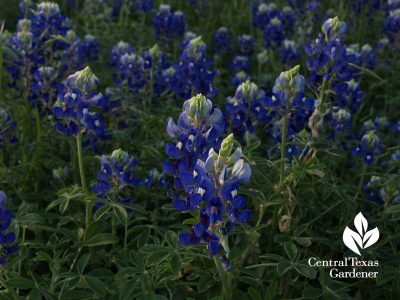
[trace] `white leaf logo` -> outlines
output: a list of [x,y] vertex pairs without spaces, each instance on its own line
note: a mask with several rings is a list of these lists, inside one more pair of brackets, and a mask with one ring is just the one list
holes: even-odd
[[367,232],[368,226],[368,222],[362,214],[361,212],[354,218],[354,224],[358,232],[358,233],[352,230],[348,227],[346,227],[343,233],[343,241],[346,246],[356,254],[361,255],[359,248],[360,249],[364,249],[369,247],[374,244],[378,241],[380,235],[377,227]]

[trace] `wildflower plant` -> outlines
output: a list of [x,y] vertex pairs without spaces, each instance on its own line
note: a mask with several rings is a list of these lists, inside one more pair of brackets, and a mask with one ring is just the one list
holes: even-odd
[[16,235],[12,232],[7,232],[11,224],[12,220],[12,212],[5,208],[6,202],[7,202],[7,198],[4,192],[0,191],[0,266],[5,264],[8,256],[12,255],[18,251],[18,247],[15,243]]
[[245,209],[245,198],[237,193],[240,186],[249,182],[251,174],[251,169],[248,163],[241,159],[242,151],[239,144],[231,134],[221,141],[224,125],[221,111],[212,106],[212,102],[202,95],[199,94],[185,102],[177,126],[170,118],[167,123],[167,133],[175,139],[176,144],[167,144],[165,150],[172,161],[164,163],[164,173],[174,176],[174,190],[168,192],[173,199],[173,205],[179,212],[195,212],[199,219],[188,232],[182,232],[179,236],[179,242],[183,245],[195,245],[205,242],[210,256],[219,255],[219,260],[215,260],[217,267],[222,267],[227,271],[231,271],[231,264],[229,260],[229,247],[228,236],[236,224],[246,223],[250,217],[250,211]]
[[[360,0],[342,1],[311,0],[265,1],[175,1],[168,3],[147,0],[45,1],[0,1],[0,142],[0,183],[8,198],[0,191],[0,299],[215,299],[399,299],[398,240],[400,209],[399,87],[399,1]],[[356,224],[380,228],[381,238],[352,257],[342,238],[345,230],[360,215],[366,217]],[[333,270],[318,265],[343,259],[354,272],[347,272],[339,263]],[[368,279],[350,275],[362,273],[380,275]]]

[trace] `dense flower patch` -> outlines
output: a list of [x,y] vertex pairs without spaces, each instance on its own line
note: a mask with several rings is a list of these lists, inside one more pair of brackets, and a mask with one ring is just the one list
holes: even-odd
[[[0,299],[354,299],[397,299],[400,294],[398,278],[400,195],[400,100],[399,96],[400,0],[306,1],[161,1],[148,0],[86,1],[68,0],[55,2],[24,0],[0,6]],[[349,262],[360,262],[359,269],[326,270],[327,266],[346,267]],[[379,230],[378,234],[367,230],[367,221]],[[348,228],[354,222],[360,236]],[[344,231],[348,231],[354,240],[345,240]],[[361,274],[374,274],[367,279],[360,279]]]

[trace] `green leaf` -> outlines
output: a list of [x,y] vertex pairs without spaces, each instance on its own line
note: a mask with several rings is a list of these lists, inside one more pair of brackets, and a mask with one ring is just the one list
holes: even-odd
[[297,263],[294,266],[295,270],[302,275],[307,277],[310,278],[314,279],[316,275],[317,272],[311,267],[305,264]]
[[110,210],[110,206],[108,205],[103,205],[103,206],[96,210],[95,214],[94,215],[94,221],[97,222]]
[[6,282],[6,286],[10,288],[29,289],[34,287],[35,286],[33,281],[29,279],[21,277],[15,277],[10,279]]
[[302,296],[305,298],[313,299],[317,299],[321,296],[323,295],[323,290],[318,289],[313,287],[305,287],[302,292]]
[[294,238],[296,242],[297,242],[303,246],[305,247],[309,247],[312,244],[311,239],[312,238],[304,237],[296,237],[298,238]]
[[144,269],[145,267],[145,266],[142,255],[141,255],[135,251],[131,251],[129,254],[130,261],[136,266],[141,269]]
[[70,199],[65,199],[65,201],[62,201],[60,204],[59,209],[61,214],[64,214],[68,208],[70,201]]
[[121,290],[119,296],[118,300],[129,300],[134,299],[133,295],[132,295],[136,286],[136,280],[134,279],[126,282],[126,283]]
[[198,219],[196,218],[187,218],[189,219],[185,219],[183,222],[183,224],[188,225],[193,225],[197,223],[198,221]]
[[102,234],[98,234],[92,237],[88,240],[86,241],[85,245],[89,247],[92,246],[108,245],[109,244],[117,243],[119,239],[115,236],[111,234],[107,233],[100,233]]
[[138,248],[142,248],[147,244],[150,234],[151,228],[152,227],[148,226],[140,233],[139,237],[138,235],[137,244]]
[[79,274],[82,275],[86,266],[89,261],[90,257],[90,255],[89,253],[81,256],[77,263],[77,269]]
[[252,287],[251,286],[248,290],[248,293],[251,299],[252,300],[263,300],[261,293],[254,288]]
[[292,269],[292,265],[290,261],[285,260],[280,262],[277,265],[277,271],[279,275],[280,276],[281,276],[291,269]]
[[94,293],[98,295],[103,296],[107,293],[106,287],[103,282],[96,278],[97,277],[89,276],[83,276],[83,278],[86,284]]
[[400,205],[391,205],[393,206],[389,206],[384,209],[384,213],[389,214],[393,214],[400,213]]
[[273,281],[268,287],[266,292],[265,295],[265,300],[271,300],[276,299],[276,295],[278,287],[278,283],[277,281]]
[[40,300],[42,299],[42,295],[39,290],[35,288],[36,289],[32,289],[29,294],[27,299],[32,300]]
[[127,224],[128,216],[126,210],[122,206],[118,205],[113,205],[113,210],[114,214],[117,218],[120,224],[123,225]]
[[180,256],[178,252],[174,253],[170,261],[170,263],[171,269],[174,274],[179,274],[181,270],[182,266],[182,261]]
[[298,253],[298,252],[297,248],[295,244],[291,242],[287,242],[284,244],[284,248],[287,255],[292,262],[295,261],[296,257]]
[[175,232],[171,231],[167,231],[165,234],[165,239],[169,245],[170,246],[175,249],[176,249],[178,241],[178,238]]
[[28,213],[22,216],[19,216],[17,220],[19,224],[24,225],[26,225],[41,224],[43,223],[43,219],[39,214],[33,213]]
[[208,290],[215,285],[216,282],[211,276],[207,275],[203,275],[198,282],[197,287],[198,293],[200,293],[204,292]]
[[148,265],[157,264],[161,262],[167,258],[170,254],[170,250],[166,248],[162,249],[160,249],[157,251],[152,253],[147,257],[146,264]]

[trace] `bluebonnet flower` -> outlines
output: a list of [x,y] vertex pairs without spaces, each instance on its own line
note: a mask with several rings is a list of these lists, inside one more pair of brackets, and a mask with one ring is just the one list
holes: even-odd
[[43,2],[39,4],[38,3],[36,11],[34,11],[31,19],[32,23],[32,31],[34,36],[38,38],[37,41],[40,45],[44,45],[45,42],[49,40],[52,36],[57,35],[65,36],[67,32],[70,28],[70,25],[66,17],[62,15],[58,4],[51,2]]
[[351,153],[353,156],[357,156],[362,157],[364,162],[366,165],[370,165],[374,162],[375,158],[375,156],[381,153],[382,149],[379,137],[378,136],[374,130],[371,130],[362,135],[361,139],[361,143],[360,143],[355,147],[351,149]]
[[18,19],[22,19],[30,17],[33,11],[34,11],[35,5],[33,1],[31,0],[20,0],[18,4]]
[[270,20],[270,21],[268,25],[264,28],[263,35],[265,43],[265,47],[268,48],[275,48],[280,46],[284,40],[285,38],[283,26],[281,18],[275,17]]
[[0,151],[6,143],[14,143],[16,142],[16,138],[12,133],[13,130],[16,126],[16,122],[12,120],[10,116],[4,109],[0,107]]
[[[297,66],[287,71],[283,72],[276,78],[274,86],[272,90],[272,96],[266,97],[265,104],[266,108],[274,113],[273,117],[277,117],[280,119],[273,123],[271,130],[273,140],[278,143],[282,141],[283,136],[287,142],[294,141],[299,132],[304,129],[304,126],[309,118],[314,107],[314,99],[305,97],[304,93],[305,79],[299,72],[300,67]],[[285,154],[288,156],[293,156],[297,154],[298,149],[293,145],[285,146]]]
[[146,13],[150,12],[153,8],[153,4],[151,0],[133,0],[133,6],[138,10],[144,13]]
[[206,45],[200,36],[191,40],[183,51],[180,58],[181,62],[173,64],[173,71],[171,75],[170,82],[171,88],[177,98],[183,99],[188,98],[194,93],[201,93],[209,97],[215,96],[216,92],[212,85],[216,72],[215,70],[209,70],[212,64],[212,61],[206,59]]
[[83,39],[81,43],[81,54],[86,62],[94,61],[98,58],[99,52],[99,45],[96,39],[93,35],[89,34],[86,34]]
[[236,87],[245,82],[251,80],[251,78],[249,74],[248,74],[244,71],[240,71],[236,73],[235,74],[231,80],[232,86]]
[[236,56],[235,56],[231,62],[230,67],[230,68],[232,72],[249,71],[250,69],[250,62],[248,57],[246,56],[238,55]]
[[119,65],[120,59],[124,54],[130,54],[134,53],[134,49],[133,48],[129,43],[122,41],[120,41],[115,45],[110,53],[109,58],[110,64],[112,67],[116,67]]
[[[175,207],[179,210],[183,211],[187,210],[200,209],[200,214],[198,223],[194,225],[188,233],[181,233],[179,236],[180,243],[184,245],[192,244],[196,244],[200,241],[207,243],[208,251],[211,256],[216,255],[221,247],[229,255],[229,246],[226,238],[233,229],[235,224],[240,223],[245,223],[250,219],[251,212],[245,208],[245,198],[237,193],[240,185],[246,184],[250,179],[251,173],[251,167],[241,159],[241,149],[231,134],[222,141],[221,148],[217,154],[212,148],[205,163],[199,159],[196,165],[193,183],[188,183],[198,191],[190,195],[186,205],[183,199],[182,202],[175,202]],[[222,247],[218,244],[222,243]]]
[[101,108],[104,104],[104,99],[101,93],[96,94],[92,91],[98,86],[98,79],[87,66],[85,69],[69,76],[65,83],[65,93],[61,92],[60,91],[58,99],[54,105],[53,109],[53,113],[56,118],[55,128],[67,136],[74,136],[78,134],[93,135],[99,137],[105,137],[105,124],[100,114],[92,110],[96,107]]
[[364,180],[363,180],[361,189],[362,193],[366,196],[368,200],[372,201],[380,205],[384,204],[384,189],[382,186],[382,182],[381,177],[377,176],[371,176],[371,177],[368,181]]
[[231,50],[230,42],[231,40],[231,36],[229,33],[228,29],[225,27],[221,27],[213,34],[212,38],[213,48],[216,53],[218,53],[222,51],[227,51]]
[[138,90],[144,86],[146,82],[146,78],[144,76],[144,60],[141,56],[134,53],[129,54],[125,52],[120,58],[118,66],[117,64],[116,72],[118,76],[120,83],[125,83],[130,89],[134,90]]
[[[10,37],[8,42],[4,41],[7,46],[8,46],[11,53],[10,54],[7,50],[4,54],[4,58],[6,69],[9,74],[11,78],[10,86],[15,88],[18,79],[22,77],[26,78],[30,76],[31,70],[23,66],[30,66],[31,60],[35,60],[32,49],[36,43],[35,38],[32,32],[31,27],[31,21],[27,19],[22,19],[18,21],[17,28],[17,32]],[[28,82],[26,79],[24,82],[24,89],[28,89]]]
[[[309,56],[307,60],[307,67],[311,72],[306,83],[312,88],[320,87],[320,98],[314,111],[309,121],[309,126],[314,136],[319,136],[323,125],[323,120],[328,113],[327,106],[331,99],[331,105],[349,109],[352,114],[360,107],[363,94],[360,92],[358,83],[355,81],[357,69],[350,64],[357,64],[357,57],[353,51],[348,51],[342,39],[347,29],[347,25],[336,17],[332,19],[328,19],[322,26],[325,38],[321,34],[313,41],[305,47],[306,54]],[[327,85],[332,93],[325,96]]]
[[170,40],[176,37],[180,37],[184,34],[186,26],[186,20],[183,13],[180,11],[172,12],[170,5],[161,4],[157,13],[153,17],[153,27],[156,33],[157,38],[159,39],[162,44],[166,44]]
[[345,109],[337,107],[333,107],[331,116],[333,117],[328,121],[329,127],[333,130],[333,134],[346,131],[351,129],[351,122],[350,124],[351,118],[351,113],[349,112]]
[[[100,158],[101,167],[98,173],[97,182],[96,184],[92,185],[92,191],[96,193],[96,197],[102,199],[111,198],[107,200],[114,201],[112,195],[116,196],[119,201],[123,203],[133,202],[132,198],[123,194],[124,189],[129,186],[137,186],[142,182],[136,175],[134,171],[137,164],[136,158],[119,149],[113,151],[111,155],[102,155]],[[95,210],[104,204],[100,202],[94,205]]]
[[246,34],[238,36],[236,42],[237,48],[239,55],[248,56],[250,56],[252,53],[254,49],[255,43],[254,38],[249,35],[244,35]]
[[81,69],[85,63],[92,61],[96,59],[99,51],[99,46],[94,36],[90,35],[86,35],[82,41],[73,30],[68,30],[63,40],[64,44],[64,49],[60,53],[56,53],[55,59],[61,61],[61,65],[59,68],[59,73],[66,73],[68,74],[74,70]]
[[168,87],[168,83],[167,83],[164,71],[168,69],[170,65],[167,62],[165,54],[161,51],[158,45],[154,45],[153,47],[148,50],[142,51],[142,57],[144,61],[144,67],[146,80],[149,85],[154,85],[149,89],[152,89],[156,95],[159,95],[165,91]]
[[284,111],[291,108],[294,109],[302,106],[306,107],[310,109],[313,108],[314,101],[310,99],[304,98],[304,89],[305,81],[304,77],[299,72],[300,66],[296,66],[290,70],[283,72],[276,78],[274,86],[272,92],[272,96],[267,98],[266,102],[268,107],[272,110],[279,111]]
[[141,55],[135,52],[131,45],[121,41],[113,48],[110,54],[110,65],[114,67],[115,72],[113,75],[115,81],[119,87],[123,85],[135,93],[143,88],[147,86],[158,95],[159,95],[166,90],[168,86],[168,82],[166,82],[166,76],[164,72],[169,66],[163,53],[157,45],[155,45],[151,48],[143,51]]
[[290,66],[300,58],[299,50],[299,46],[293,41],[284,39],[282,46],[278,51],[279,55],[280,55],[279,60],[284,64],[287,66]]
[[269,23],[271,19],[278,16],[279,14],[279,10],[276,4],[272,2],[267,4],[262,2],[258,6],[256,5],[253,6],[253,26],[260,29],[264,29]]
[[[211,100],[206,99],[203,95],[199,94],[184,102],[183,106],[183,110],[176,125],[171,118],[168,119],[166,128],[168,135],[178,140],[177,144],[166,144],[166,152],[170,158],[174,159],[174,163],[164,163],[164,172],[169,175],[176,176],[177,172],[185,167],[193,170],[198,159],[205,160],[211,147],[218,148],[219,138],[223,132],[225,127],[222,112],[217,108],[213,108]],[[180,185],[179,180],[176,185]]]
[[253,26],[262,30],[266,49],[267,48],[275,48],[281,46],[282,42],[290,37],[294,30],[295,16],[294,12],[288,5],[281,9],[274,3],[260,3],[259,5],[253,7]]
[[340,39],[344,36],[347,31],[347,24],[344,22],[339,20],[338,17],[334,17],[336,18],[331,18],[325,21],[322,26],[322,31],[325,35],[325,40],[328,42]]
[[30,88],[30,92],[28,97],[30,101],[39,107],[43,110],[49,110],[53,106],[55,99],[57,95],[57,91],[61,88],[59,83],[57,81],[57,74],[56,70],[52,67],[47,67],[43,66],[38,68],[33,74],[31,80]]
[[354,56],[354,64],[358,65],[359,66],[367,68],[372,70],[375,69],[376,61],[376,53],[374,49],[368,44],[364,44],[361,48],[359,44],[351,44],[347,49],[347,53]]
[[234,97],[228,97],[226,101],[225,115],[229,123],[229,128],[238,139],[243,139],[246,132],[253,132],[255,129],[265,125],[272,119],[272,116],[267,109],[265,92],[255,84],[249,81],[240,84],[237,89]]
[[0,191],[0,265],[4,265],[8,256],[18,251],[18,246],[14,244],[15,242],[15,234],[12,232],[6,233],[9,228],[11,224],[12,215],[11,211],[6,209],[5,205],[7,201],[7,198],[4,192]]
[[249,57],[241,55],[236,55],[233,59],[230,64],[229,67],[231,71],[234,75],[232,78],[231,82],[234,87],[238,86],[242,83],[246,81],[251,79],[249,74],[247,72],[251,71],[250,70],[250,62]]
[[[245,199],[237,194],[238,187],[248,182],[251,174],[250,166],[241,159],[241,151],[232,135],[223,140],[220,148],[220,138],[224,128],[224,124],[221,111],[212,107],[212,102],[201,95],[197,95],[184,103],[182,112],[176,125],[170,117],[167,123],[167,133],[179,141],[175,144],[166,144],[166,152],[173,162],[163,162],[164,173],[174,176],[174,190],[169,193],[173,200],[174,207],[179,211],[199,210],[199,220],[190,230],[179,235],[179,242],[183,245],[198,244],[202,242],[206,243],[209,255],[216,255],[221,248],[220,241],[232,230],[235,223],[245,223],[250,216],[250,212],[244,209]],[[226,251],[228,252],[227,243],[223,242]]]
[[[28,98],[34,105],[38,105],[40,110],[43,104],[48,105],[53,103],[48,98],[49,87],[54,87],[55,82],[59,82],[65,75],[73,70],[80,69],[84,62],[94,59],[98,50],[98,46],[93,36],[87,35],[83,41],[70,29],[70,25],[67,19],[61,13],[57,4],[49,2],[44,2],[37,5],[36,9],[33,9],[31,13],[27,15],[29,19],[20,19],[17,26],[17,31],[11,38],[8,44],[14,55],[6,58],[7,64],[6,68],[12,77],[11,86],[17,87],[17,79],[22,78],[23,90],[28,93]],[[41,99],[42,95],[46,99]],[[43,91],[39,90],[43,87]]]
[[155,185],[162,188],[169,188],[170,186],[168,182],[166,181],[165,174],[160,172],[158,169],[154,168],[149,171],[148,172],[146,178],[145,178],[140,181],[140,185],[146,187],[150,187]]
[[346,51],[346,46],[343,44],[341,39],[346,31],[347,27],[344,22],[339,21],[337,17],[333,19],[329,19],[323,24],[322,29],[325,34],[325,40],[320,33],[318,37],[305,47],[305,51],[308,56],[307,63],[307,67],[311,72],[307,83],[312,87],[323,80],[328,81],[332,78],[333,74],[335,74],[335,78],[331,85],[335,85],[336,82],[341,83],[350,79],[355,71],[355,69],[348,65],[353,61],[354,56],[350,54]]
[[388,37],[391,43],[397,44],[399,40],[400,34],[400,1],[398,0],[388,0],[388,10],[389,14],[384,24],[384,32]]
[[180,56],[186,47],[190,42],[192,40],[198,37],[199,36],[195,33],[190,31],[186,31],[183,38],[179,43],[179,54]]

